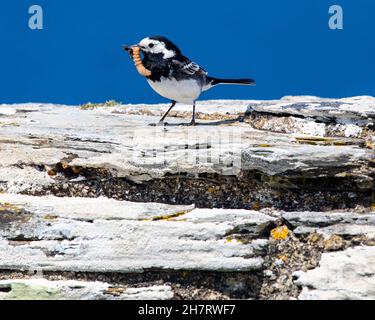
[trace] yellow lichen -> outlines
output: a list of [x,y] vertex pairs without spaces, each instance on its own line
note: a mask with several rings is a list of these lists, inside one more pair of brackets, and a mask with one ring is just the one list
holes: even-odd
[[0,125],[0,127],[10,127],[8,126],[15,127],[20,127],[20,124],[19,123],[11,122],[1,122]]
[[89,103],[91,102],[81,105],[80,109],[81,108],[83,110],[92,110],[98,107],[113,107],[117,105],[121,105],[123,103],[113,100],[111,100],[104,103]]
[[237,238],[236,240],[237,242],[243,244],[241,243],[245,243],[244,242],[242,238]]
[[287,255],[281,255],[277,258],[280,260],[284,262],[285,264],[289,258],[289,256]]
[[50,214],[46,214],[43,218],[45,220],[54,220],[58,219],[58,216]]
[[226,239],[226,243],[232,243],[234,239],[233,238],[232,236],[228,236]]
[[271,235],[274,240],[283,240],[287,238],[289,234],[289,229],[285,226],[281,226],[276,228],[271,231]]
[[20,208],[10,203],[6,203],[6,202],[4,203],[0,203],[0,212],[9,211],[15,212],[17,213],[21,212],[22,208]]
[[109,295],[118,296],[122,295],[126,290],[125,288],[117,287],[110,287],[104,291],[104,293]]
[[295,138],[297,142],[298,143],[302,144],[317,145],[325,145],[344,146],[353,144],[350,140],[346,140],[334,138],[326,137],[297,137]]
[[239,238],[232,236],[228,236],[225,241],[227,243],[233,243],[235,241],[238,243],[243,243],[243,240],[240,238]]
[[157,216],[150,219],[145,219],[145,221],[174,221],[173,219],[177,218],[178,217],[182,216],[189,212],[191,210],[185,210],[178,212],[168,215]]
[[261,209],[261,205],[259,201],[257,201],[253,203],[252,206],[252,210],[259,211]]

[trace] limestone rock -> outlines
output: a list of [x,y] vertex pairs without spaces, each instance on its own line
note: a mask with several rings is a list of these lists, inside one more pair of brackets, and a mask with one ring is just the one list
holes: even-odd
[[167,286],[157,286],[141,288],[122,288],[99,282],[69,281],[50,281],[43,279],[18,279],[13,280],[6,280],[0,281],[0,300],[168,300],[172,299],[174,295],[171,287]]
[[[120,273],[139,272],[146,270],[252,271],[261,269],[267,243],[267,239],[256,239],[256,227],[274,219],[263,214],[241,210],[195,210],[190,206],[171,206],[160,204],[138,204],[102,198],[97,199],[42,197],[0,194],[0,208],[2,223],[0,227],[0,248],[2,255],[0,262],[0,270],[21,270],[103,272],[116,272]],[[244,224],[253,225],[253,238],[246,242],[228,240],[227,234],[235,235],[234,229]]]
[[375,98],[366,96],[338,99],[324,99],[306,96],[308,97],[286,97],[278,101],[251,102],[248,111],[253,116],[247,121],[258,129],[288,133],[299,134],[304,134],[323,137],[330,136],[355,137],[371,136],[374,132],[375,110]]
[[297,277],[296,283],[303,288],[301,293],[298,299],[305,300],[324,300],[328,299],[333,300],[366,299],[372,300],[375,299],[375,247],[354,247],[341,252],[327,253],[323,254],[318,268],[305,272],[298,272],[294,275]]
[[[86,109],[77,107],[46,104],[2,105],[3,112],[0,118],[0,190],[10,193],[23,193],[35,195],[51,194],[61,196],[97,197],[101,196],[139,202],[194,203],[199,207],[259,208],[272,206],[279,208],[320,211],[339,207],[371,206],[371,192],[374,187],[374,151],[369,147],[373,107],[371,98],[357,98],[328,102],[323,99],[303,97],[277,101],[214,101],[202,102],[199,108],[202,125],[192,128],[179,125],[188,121],[191,111],[189,106],[178,106],[168,126],[148,126],[157,122],[166,105],[110,105]],[[258,112],[272,111],[274,115],[281,110],[315,125],[318,118],[325,114],[340,120],[340,126],[355,121],[367,134],[345,136],[319,135],[314,130],[281,134],[277,130],[260,128],[244,120],[249,119],[249,105]]]
[[[179,105],[173,110],[166,126],[153,126],[169,106],[165,105],[118,105],[113,102],[99,105],[73,106],[42,104],[0,105],[0,279],[0,298],[50,298],[57,294],[60,298],[99,299],[124,299],[133,298],[170,299],[176,296],[186,298],[244,298],[290,299],[353,298],[367,299],[374,296],[373,287],[375,230],[374,191],[375,167],[374,138],[375,99],[371,97],[357,97],[341,99],[324,99],[313,97],[286,97],[275,101],[205,101],[197,103],[199,126],[191,128],[180,125],[190,121],[191,106]],[[270,231],[282,226],[288,229],[288,236],[270,240]],[[22,279],[35,272],[45,275],[46,279]],[[299,278],[294,284],[292,274],[296,269]]]
[[339,212],[289,212],[287,213],[282,213],[283,218],[287,220],[295,228],[294,233],[301,235],[316,233],[323,235],[327,243],[327,247],[332,248],[339,244],[338,242],[342,243],[342,237],[347,238],[352,238],[356,236],[364,236],[370,239],[375,239],[375,213]]
[[[352,175],[372,181],[370,174],[374,171],[363,165],[374,160],[373,151],[361,147],[361,140],[329,138],[325,139],[316,139],[304,136],[293,136],[255,130],[245,123],[226,121],[203,121],[201,126],[190,128],[178,126],[179,121],[171,117],[171,125],[166,127],[150,127],[148,124],[157,122],[158,117],[145,113],[156,108],[158,114],[164,112],[162,106],[122,106],[84,110],[74,107],[55,105],[7,105],[1,107],[6,111],[0,119],[1,146],[0,156],[3,160],[0,166],[1,182],[8,191],[17,192],[30,188],[39,189],[43,186],[52,184],[57,177],[48,174],[48,170],[68,159],[69,168],[91,168],[109,172],[115,177],[141,181],[165,177],[169,175],[185,173],[194,176],[205,174],[235,175],[244,170],[257,170],[268,175],[274,175],[292,172],[296,175],[312,174],[317,167],[321,174],[345,172],[345,168],[352,170]],[[326,113],[333,108],[341,106],[335,116],[360,118],[373,117],[373,106],[361,107],[357,112],[352,104],[340,105],[345,102],[330,103],[330,110],[315,101],[306,107],[289,104],[287,109],[281,102],[257,102],[256,110],[287,110],[291,113],[306,117],[306,119]],[[200,108],[202,112],[222,114],[233,113],[239,116],[245,113],[248,102],[217,102],[213,101],[204,103]],[[353,168],[358,168],[358,173],[354,175]],[[304,134],[315,135],[313,131]]]

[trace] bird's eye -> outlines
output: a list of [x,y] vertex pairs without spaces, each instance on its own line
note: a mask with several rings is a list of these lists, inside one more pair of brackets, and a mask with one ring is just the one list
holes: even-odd
[[148,48],[153,48],[154,46],[153,42],[152,44],[151,42],[148,46],[150,47]]

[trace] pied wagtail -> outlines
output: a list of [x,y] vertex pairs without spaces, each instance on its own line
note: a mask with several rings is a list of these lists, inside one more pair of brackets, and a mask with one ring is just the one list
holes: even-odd
[[195,104],[201,93],[208,90],[217,85],[222,84],[255,85],[255,81],[251,79],[221,79],[210,77],[206,71],[197,64],[184,56],[179,48],[169,40],[161,36],[154,36],[143,39],[139,44],[132,46],[124,46],[124,50],[129,51],[132,57],[132,47],[137,46],[139,47],[144,56],[142,63],[145,68],[151,71],[151,75],[146,77],[148,82],[154,91],[163,97],[171,100],[172,104],[158,124],[162,125],[165,119],[177,102],[193,105],[193,116],[192,121],[187,125],[195,125]]

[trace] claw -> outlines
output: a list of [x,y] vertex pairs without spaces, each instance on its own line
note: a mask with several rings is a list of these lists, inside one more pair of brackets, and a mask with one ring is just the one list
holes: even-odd
[[181,124],[184,126],[197,126],[197,123],[194,121],[189,122],[191,123]]
[[151,126],[156,127],[159,126],[168,126],[168,123],[161,121],[158,123],[152,123],[148,125]]

